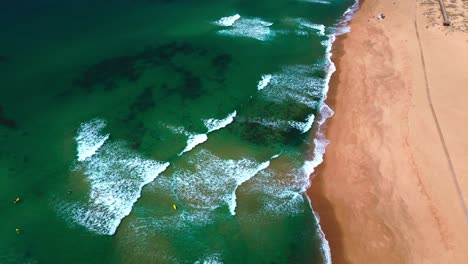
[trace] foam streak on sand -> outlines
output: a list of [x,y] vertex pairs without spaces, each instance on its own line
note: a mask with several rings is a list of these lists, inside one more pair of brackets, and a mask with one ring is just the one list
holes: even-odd
[[[79,163],[74,170],[83,172],[90,186],[89,198],[87,202],[77,202],[65,209],[73,221],[99,234],[113,235],[123,218],[130,214],[134,203],[139,199],[142,187],[152,181],[169,166],[169,163],[163,163],[144,158],[127,148],[124,143],[118,142],[107,142],[94,155]],[[95,128],[103,129],[101,122],[97,122],[93,121],[83,124],[82,127]],[[94,133],[89,139],[93,142],[102,137],[99,133]],[[89,130],[79,130],[78,138],[83,138],[81,134]]]

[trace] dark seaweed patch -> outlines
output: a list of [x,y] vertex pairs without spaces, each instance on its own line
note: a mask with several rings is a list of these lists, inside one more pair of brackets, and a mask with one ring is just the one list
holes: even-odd
[[242,139],[254,144],[262,146],[266,146],[270,147],[273,145],[281,144],[287,146],[295,146],[300,145],[303,140],[299,131],[295,129],[274,129],[267,127],[261,125],[256,123],[244,121],[230,127],[229,129],[232,129],[234,133],[237,133]]
[[114,89],[115,85],[116,79],[122,79],[130,81],[136,81],[142,73],[136,67],[136,56],[122,56],[104,60],[92,66],[85,71],[82,76],[74,81],[75,85],[79,86],[87,92],[91,92],[94,86],[98,85],[102,85],[108,90]]
[[8,61],[8,57],[1,55],[0,56],[0,62],[7,62]]
[[17,129],[18,127],[17,123],[16,121],[5,116],[3,108],[4,107],[0,105],[0,125],[11,129]]
[[[73,81],[74,85],[78,86],[84,91],[88,93],[92,92],[100,87],[108,91],[115,89],[119,80],[123,80],[131,82],[137,81],[147,69],[158,66],[167,68],[181,74],[183,79],[182,92],[186,96],[196,97],[200,96],[202,91],[202,83],[201,79],[187,69],[178,66],[174,61],[181,56],[185,57],[190,56],[194,56],[201,58],[208,56],[208,52],[212,51],[202,47],[196,48],[187,43],[172,42],[153,47],[149,47],[140,52],[133,55],[122,56],[106,59],[88,67],[82,74]],[[225,73],[232,60],[231,56],[227,54],[220,54],[211,59],[211,64],[215,69],[215,73],[220,77],[216,77],[223,82]],[[64,97],[69,94],[63,93]],[[208,63],[211,58],[208,57]]]
[[132,133],[130,133],[128,134],[128,138],[131,143],[131,147],[136,150],[140,149],[141,145],[142,145],[143,137],[146,131],[146,129],[143,122],[142,121],[138,121],[133,127],[132,125]]
[[224,72],[231,62],[232,61],[232,57],[230,55],[226,54],[221,54],[212,59],[211,63],[213,67],[217,68],[218,71]]
[[130,107],[130,111],[133,112],[137,111],[138,112],[146,112],[155,106],[155,103],[153,97],[153,90],[152,92],[153,86],[149,86],[145,88],[131,105]]
[[196,98],[202,95],[202,83],[201,79],[188,70],[183,69],[179,72],[183,75],[181,87],[180,88],[181,94],[185,99],[185,97],[192,98]]
[[147,86],[143,90],[136,98],[129,107],[129,111],[122,121],[125,122],[129,132],[128,132],[126,137],[130,142],[131,147],[136,150],[140,148],[142,143],[143,137],[146,132],[146,129],[144,123],[138,119],[139,114],[145,113],[155,107],[155,102],[153,98],[153,86]]

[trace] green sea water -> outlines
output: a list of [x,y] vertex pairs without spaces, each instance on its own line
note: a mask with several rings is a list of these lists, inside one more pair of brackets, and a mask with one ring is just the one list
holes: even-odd
[[0,14],[0,263],[323,263],[327,261],[327,248],[305,191],[309,184],[309,174],[320,159],[324,144],[317,132],[328,110],[323,103],[332,69],[328,53],[333,37],[342,26],[343,14],[354,4],[354,0],[230,0],[222,1],[206,0],[24,1],[3,2]]

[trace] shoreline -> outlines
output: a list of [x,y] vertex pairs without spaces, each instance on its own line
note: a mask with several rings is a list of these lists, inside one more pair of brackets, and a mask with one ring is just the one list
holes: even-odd
[[[336,71],[331,78],[326,103],[335,113],[324,125],[326,136],[331,142],[324,155],[324,161],[311,176],[312,182],[307,194],[311,199],[314,210],[320,219],[320,225],[330,246],[332,263],[461,263],[468,258],[467,226],[463,205],[468,189],[466,177],[467,166],[463,164],[468,139],[449,133],[453,129],[464,131],[468,108],[459,102],[453,107],[445,109],[451,102],[444,86],[451,85],[450,97],[466,94],[461,84],[468,85],[468,81],[459,69],[468,68],[468,46],[462,52],[464,38],[468,39],[466,33],[456,32],[447,37],[448,33],[439,28],[428,28],[428,22],[422,11],[428,11],[417,4],[400,1],[384,3],[374,0],[360,1],[360,8],[350,22],[351,32],[337,37],[332,47],[332,60],[336,67]],[[454,65],[448,66],[453,61],[441,56],[447,42],[458,49],[447,52],[461,57]],[[429,106],[442,118],[438,132]],[[428,103],[426,87],[434,89],[433,102]],[[444,148],[452,155],[449,164],[444,156]],[[383,12],[387,18],[379,21],[374,17]],[[421,54],[425,54],[426,62],[421,64]],[[452,161],[454,173],[449,172]],[[454,113],[459,113],[455,118],[450,118]],[[429,80],[424,81],[425,72]]]

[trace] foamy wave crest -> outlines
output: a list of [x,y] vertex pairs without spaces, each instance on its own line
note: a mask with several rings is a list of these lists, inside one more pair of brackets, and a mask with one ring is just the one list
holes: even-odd
[[238,14],[234,14],[236,15],[226,17],[222,17],[222,18],[215,22],[214,22],[216,25],[228,27],[226,26],[232,26],[235,22],[241,18],[242,17]]
[[351,30],[350,25],[349,27],[349,22],[352,18],[359,7],[359,2],[360,1],[356,0],[354,4],[344,12],[342,20],[333,28],[333,32],[332,34],[336,36],[342,35],[350,32]]
[[231,112],[233,113],[228,114],[228,115],[226,118],[222,119],[215,119],[213,118],[205,120],[204,119],[204,123],[208,130],[208,133],[218,130],[225,127],[233,122],[235,117],[236,117],[237,113],[236,111]]
[[331,2],[330,1],[322,0],[300,0],[298,1],[311,3],[324,4],[331,4]]
[[188,137],[187,143],[186,147],[177,155],[181,156],[183,153],[188,152],[194,148],[198,145],[203,143],[208,140],[208,136],[205,134],[189,134]]
[[190,208],[198,210],[206,210],[210,211],[227,204],[231,214],[235,216],[236,200],[235,192],[239,186],[253,177],[260,171],[268,167],[269,161],[261,163],[246,158],[239,160],[224,160],[214,155],[206,150],[201,150],[189,159],[189,163],[193,166],[193,170],[185,170],[176,172],[175,176],[179,200],[183,200]]
[[221,257],[219,254],[213,254],[215,255],[208,256],[196,261],[194,264],[222,264]]
[[237,199],[236,192],[239,186],[254,176],[260,171],[265,169],[269,166],[270,162],[271,161],[267,161],[260,164],[255,168],[248,170],[241,174],[238,174],[234,176],[236,183],[236,185],[234,189],[231,194],[227,197],[228,202],[229,210],[232,215],[236,214],[235,210],[237,206]]
[[261,90],[268,86],[269,83],[272,77],[272,75],[270,74],[265,74],[267,75],[262,75],[262,79],[258,82],[257,89],[260,90]]
[[234,111],[232,113],[228,114],[226,118],[222,119],[217,119],[211,118],[202,121],[207,129],[208,130],[206,134],[197,134],[186,131],[183,127],[177,127],[167,126],[167,128],[171,130],[175,133],[182,134],[186,135],[188,138],[186,147],[178,154],[180,156],[187,152],[191,151],[192,149],[208,140],[208,134],[217,130],[219,130],[227,126],[233,122],[238,112]]
[[75,170],[83,172],[90,187],[89,198],[87,202],[77,202],[68,207],[64,210],[73,221],[99,234],[113,235],[124,217],[130,214],[134,203],[139,199],[142,187],[152,181],[169,166],[169,163],[164,163],[144,158],[130,150],[123,142],[111,142],[103,145],[100,150],[90,157],[77,164]]
[[78,161],[83,161],[88,158],[94,155],[102,146],[105,142],[109,138],[110,134],[102,134],[102,130],[106,127],[106,121],[99,119],[94,119],[90,121],[81,124],[78,130],[78,136],[75,138],[77,143],[77,155]]
[[271,119],[267,118],[254,118],[256,119],[249,120],[249,122],[256,123],[261,125],[267,127],[275,129],[281,129],[285,130],[289,128],[289,124],[288,121]]
[[303,193],[308,185],[308,180],[299,170],[288,168],[287,172],[279,172],[272,170],[266,169],[260,172],[258,176],[253,178],[245,191],[253,194],[262,193],[265,195],[262,199],[263,207],[262,212],[268,215],[272,214],[279,215],[291,215],[303,213],[303,204],[304,202]]
[[315,117],[312,113],[306,118],[305,122],[293,121],[289,121],[277,119],[265,118],[256,118],[249,120],[249,122],[254,123],[260,124],[260,125],[274,129],[287,130],[291,128],[297,129],[298,130],[302,132],[300,133],[305,133],[309,131],[312,127],[314,122]]
[[302,30],[299,32],[304,32],[304,30],[312,30],[316,32],[319,36],[325,36],[325,26],[321,24],[315,24],[305,19],[301,18],[295,20],[299,25],[300,30]]
[[289,124],[293,127],[304,133],[308,132],[312,127],[315,117],[313,114],[310,114],[306,119],[306,121],[304,122],[293,121],[289,121]]
[[320,118],[317,122],[318,129],[317,130],[316,135],[313,141],[314,146],[313,151],[313,159],[305,162],[302,168],[303,173],[309,177],[314,172],[315,168],[323,162],[323,157],[325,153],[327,147],[330,142],[326,137],[323,126],[324,122],[330,117],[334,114],[332,109],[325,104],[323,104],[320,111]]
[[323,231],[320,224],[320,218],[317,213],[313,211],[311,199],[307,196],[306,196],[311,209],[313,213],[315,219],[318,224],[318,231],[320,235],[321,241],[321,248],[320,248],[322,256],[324,260],[324,264],[332,264],[331,250],[329,245],[329,241],[327,240]]
[[[223,29],[219,31],[218,30],[219,34],[232,36],[253,38],[261,41],[265,41],[275,34],[270,28],[273,24],[273,23],[265,21],[259,18],[250,18],[238,17],[231,17],[223,22],[221,22],[225,24],[222,26],[227,26],[230,28]],[[220,19],[218,22],[214,22],[219,25]],[[229,23],[232,22],[232,24]]]
[[306,105],[311,108],[316,108],[320,105],[316,98],[322,98],[323,96],[326,83],[324,79],[318,78],[312,76],[313,72],[318,70],[315,65],[308,66],[303,65],[284,67],[280,73],[272,74],[269,84],[269,89],[260,91],[270,100],[279,103],[283,103],[285,99],[294,101]]
[[195,227],[202,227],[207,225],[213,223],[213,216],[203,211],[183,211],[174,215],[158,217],[147,217],[139,218],[131,223],[131,227],[134,233],[141,235],[154,235],[154,233],[150,233],[146,230],[153,230],[159,233],[182,232],[186,232],[190,230]]

